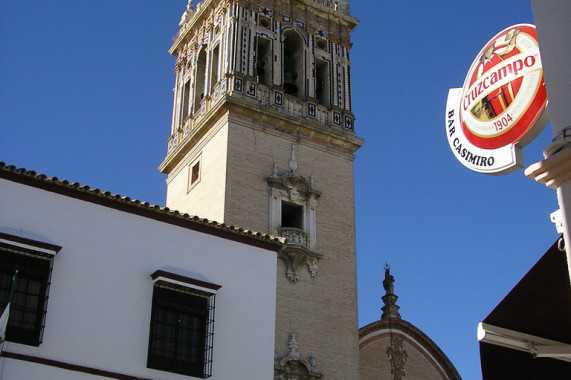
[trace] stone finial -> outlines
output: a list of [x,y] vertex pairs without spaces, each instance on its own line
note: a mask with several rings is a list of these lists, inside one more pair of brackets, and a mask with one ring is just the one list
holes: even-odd
[[398,298],[394,293],[394,285],[395,279],[390,273],[390,267],[387,263],[385,266],[385,278],[383,281],[383,286],[386,292],[382,299],[385,305],[381,308],[383,312],[381,319],[385,319],[392,318],[400,319],[400,315],[398,311],[400,307],[395,304]]
[[383,281],[383,286],[387,294],[394,294],[394,282],[395,282],[394,278],[395,277],[390,274],[390,267],[387,263],[385,266],[385,278]]
[[295,172],[298,166],[295,156],[295,144],[292,144],[291,148],[292,146],[291,158],[289,162],[289,167],[291,171],[291,172]]
[[290,357],[295,357],[295,358],[299,357],[298,347],[299,347],[297,342],[295,338],[295,333],[291,333],[291,338],[288,344],[288,348],[290,349],[287,356]]
[[315,357],[314,358],[313,354],[310,354],[309,359],[308,357],[308,362],[312,369],[316,367],[317,363]]
[[302,379],[315,380],[323,378],[323,374],[316,369],[316,359],[312,352],[307,359],[301,358],[298,349],[298,344],[295,337],[296,333],[291,333],[291,337],[288,344],[289,350],[288,354],[282,358],[275,357],[274,374],[274,379]]
[[181,27],[187,23],[191,18],[194,12],[193,8],[194,8],[192,0],[188,0],[187,6],[185,11],[183,14],[179,23],[179,27],[180,25]]

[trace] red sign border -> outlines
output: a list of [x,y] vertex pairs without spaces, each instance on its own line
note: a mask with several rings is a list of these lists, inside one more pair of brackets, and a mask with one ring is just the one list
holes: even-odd
[[[525,110],[520,114],[518,119],[506,132],[490,137],[485,137],[479,136],[470,131],[462,118],[462,107],[460,107],[460,121],[461,127],[466,138],[473,144],[478,147],[485,149],[495,149],[512,144],[518,143],[523,146],[530,142],[535,136],[533,133],[531,139],[526,139],[526,135],[534,128],[546,107],[547,103],[547,94],[545,86],[544,76],[542,71],[541,78],[531,102],[526,106]],[[501,31],[488,41],[478,54],[470,67],[465,80],[463,91],[471,84],[469,83],[475,67],[479,62],[481,55],[499,38],[517,28],[522,32],[530,36],[537,42],[537,35],[535,26],[530,24],[516,24]]]

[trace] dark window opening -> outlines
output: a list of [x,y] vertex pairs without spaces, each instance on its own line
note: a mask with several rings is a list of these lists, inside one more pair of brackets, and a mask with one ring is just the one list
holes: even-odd
[[205,85],[206,55],[205,48],[202,48],[199,54],[197,61],[195,80],[194,112],[200,110],[200,104],[205,94]]
[[327,51],[327,41],[323,40],[325,39],[317,38],[316,41],[316,47],[321,50]]
[[325,105],[329,105],[330,101],[330,84],[329,65],[327,61],[316,59],[316,69],[315,73],[316,77],[316,100],[321,104]]
[[263,16],[259,16],[259,25],[267,29],[269,29],[271,25],[271,22],[269,18]]
[[218,83],[219,79],[218,70],[219,72],[219,46],[215,46],[217,47],[212,51],[212,58],[211,79],[211,88],[212,90],[217,83]]
[[192,376],[206,378],[211,376],[212,370],[212,354],[214,311],[214,294],[201,291],[163,281],[157,281],[154,286],[147,367]]
[[290,203],[282,201],[281,227],[287,227],[294,228],[303,229],[303,206]]
[[181,122],[183,122],[184,123],[189,114],[189,105],[190,85],[190,80],[184,84],[182,98],[182,105],[181,103],[182,111],[182,115]]
[[284,91],[288,94],[296,96],[300,93],[300,89],[303,89],[304,78],[303,71],[303,42],[301,36],[296,32],[291,30],[284,33],[285,38],[284,41],[283,67],[284,73]]
[[270,85],[272,72],[271,45],[269,40],[258,36],[257,39],[256,66],[256,75],[260,84],[268,86]]
[[53,256],[45,253],[35,251],[4,243],[0,243],[0,310],[4,310],[8,302],[15,272],[18,270],[10,311],[9,321],[6,330],[6,340],[29,345],[38,346],[42,341],[53,260]]
[[193,166],[192,165],[191,174],[191,185],[194,185],[200,178],[200,161]]

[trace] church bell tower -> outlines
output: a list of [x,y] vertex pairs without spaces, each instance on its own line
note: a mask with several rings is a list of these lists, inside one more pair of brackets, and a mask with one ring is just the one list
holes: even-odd
[[169,52],[176,57],[173,116],[166,157],[159,168],[167,176],[167,207],[230,225],[288,238],[286,246],[280,253],[278,261],[274,379],[358,379],[359,375],[353,166],[354,153],[364,142],[355,135],[351,99],[350,32],[358,22],[350,16],[348,0],[204,0],[196,5],[190,0],[180,22],[180,29]]

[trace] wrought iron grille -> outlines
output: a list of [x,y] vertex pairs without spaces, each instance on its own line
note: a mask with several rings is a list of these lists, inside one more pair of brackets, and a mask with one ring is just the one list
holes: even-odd
[[53,256],[48,254],[0,242],[0,310],[4,309],[7,304],[14,274],[18,270],[15,283],[15,288],[11,306],[10,317],[6,331],[6,339],[10,341],[37,346],[42,342],[53,263]]
[[148,367],[161,370],[205,378],[210,377],[212,373],[212,360],[214,325],[215,294],[164,281],[157,281],[154,286],[148,359]]

